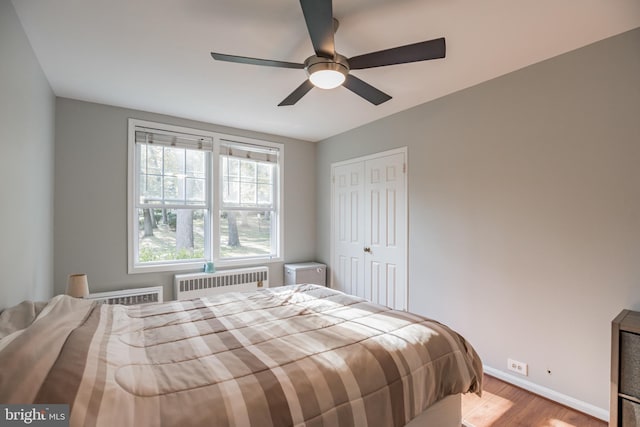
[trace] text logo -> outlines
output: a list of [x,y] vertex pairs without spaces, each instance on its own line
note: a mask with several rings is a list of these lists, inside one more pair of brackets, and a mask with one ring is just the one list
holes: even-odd
[[5,405],[3,403],[0,407],[0,427],[9,426],[27,426],[50,427],[69,427],[69,405],[65,404],[27,404],[23,405],[19,404],[15,404]]

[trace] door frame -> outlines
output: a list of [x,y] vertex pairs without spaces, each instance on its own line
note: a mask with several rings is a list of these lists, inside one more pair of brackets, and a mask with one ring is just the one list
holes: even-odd
[[362,162],[396,154],[404,154],[404,188],[405,196],[404,200],[405,220],[406,227],[405,232],[405,258],[403,266],[405,270],[405,307],[409,308],[409,289],[408,285],[409,281],[409,215],[408,170],[408,146],[397,148],[345,160],[331,163],[330,184],[330,244],[329,287],[334,289],[334,267],[336,263],[335,256],[335,220],[334,216],[335,182],[335,168],[349,164]]

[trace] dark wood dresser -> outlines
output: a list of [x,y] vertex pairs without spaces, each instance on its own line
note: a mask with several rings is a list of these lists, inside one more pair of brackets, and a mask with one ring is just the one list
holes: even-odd
[[610,427],[640,427],[640,312],[628,310],[623,310],[612,322],[611,384]]

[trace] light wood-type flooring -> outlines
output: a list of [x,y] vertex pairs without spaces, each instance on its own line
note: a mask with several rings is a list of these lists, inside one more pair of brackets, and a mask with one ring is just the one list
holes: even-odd
[[526,427],[606,427],[608,423],[584,414],[546,399],[487,375],[484,378],[482,399],[474,394],[467,394],[462,396],[462,416],[464,426],[469,427],[515,427],[519,426]]

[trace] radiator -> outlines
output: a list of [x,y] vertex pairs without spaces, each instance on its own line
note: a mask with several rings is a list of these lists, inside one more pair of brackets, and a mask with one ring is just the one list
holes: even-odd
[[248,291],[259,289],[264,287],[268,287],[268,266],[257,267],[227,270],[214,273],[179,274],[174,277],[175,296],[177,300],[184,300],[215,295],[227,292]]
[[116,304],[131,305],[151,303],[159,303],[163,302],[163,286],[154,286],[152,287],[147,287],[96,293],[89,294],[85,299],[90,299],[102,304]]

